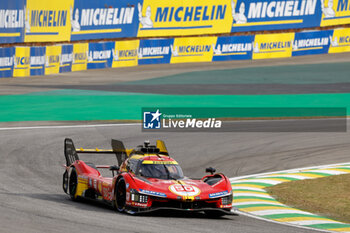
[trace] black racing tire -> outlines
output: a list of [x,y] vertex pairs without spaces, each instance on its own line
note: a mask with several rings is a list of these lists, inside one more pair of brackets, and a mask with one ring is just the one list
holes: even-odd
[[75,195],[77,190],[78,182],[78,178],[77,173],[75,168],[73,167],[70,174],[69,179],[69,183],[68,188],[69,194],[71,198],[73,201],[77,201],[78,198]]
[[63,178],[62,187],[64,191],[64,192],[68,194],[68,174],[67,170],[66,170],[63,175]]
[[116,186],[115,187],[114,197],[115,197],[114,205],[115,209],[119,212],[123,212],[125,211],[126,203],[126,186],[124,178],[120,178],[117,182]]

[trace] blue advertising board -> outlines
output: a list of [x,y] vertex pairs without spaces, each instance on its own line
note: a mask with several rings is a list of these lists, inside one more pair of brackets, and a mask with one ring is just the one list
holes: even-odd
[[281,29],[292,29],[312,27],[317,27],[320,25],[322,12],[321,7],[321,1],[317,0],[297,0],[293,1],[285,0],[274,1],[268,0],[232,0],[231,5],[232,11],[233,23],[231,32],[254,31],[278,30]]
[[108,68],[112,66],[113,59],[112,48],[114,51],[115,47],[115,42],[100,42],[98,43],[89,43],[88,59],[87,64],[87,69],[95,69]]
[[250,36],[231,36],[219,37],[217,38],[217,42],[215,46],[213,46],[213,61],[239,60],[252,59],[252,52],[253,48],[254,36],[252,35],[248,35]]
[[94,39],[129,37],[136,37],[139,23],[138,18],[137,6],[139,1],[135,0],[106,0],[102,1],[90,0],[74,0],[74,8],[70,8],[71,34],[71,40],[73,41],[77,40]]
[[9,1],[0,1],[0,43],[16,43],[24,41],[24,29],[26,17],[25,0],[13,0]]
[[13,75],[13,71],[15,55],[15,48],[13,47],[9,47],[11,48],[0,48],[0,78],[3,77],[12,77]]
[[60,68],[59,72],[62,73],[67,72],[71,72],[72,70],[73,52],[73,46],[72,44],[68,44],[66,45],[62,45],[62,49],[60,59]]
[[170,63],[171,55],[171,47],[174,43],[174,39],[145,39],[140,41],[138,56],[138,65],[153,64],[168,64]]
[[329,47],[332,40],[333,32],[333,30],[328,30],[324,31],[319,31],[303,32],[295,33],[295,37],[294,39],[292,48],[293,48],[292,52],[292,56],[308,55],[317,54],[324,54],[328,53]]
[[35,46],[30,48],[30,74],[31,76],[38,75],[44,75],[45,73],[46,54],[46,47]]

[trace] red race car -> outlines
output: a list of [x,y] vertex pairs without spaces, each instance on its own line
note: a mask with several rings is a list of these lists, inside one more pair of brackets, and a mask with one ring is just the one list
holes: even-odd
[[[215,173],[215,168],[207,168],[206,171],[212,174],[203,177],[202,179],[190,179],[184,176],[181,168],[175,160],[170,157],[163,141],[157,140],[156,146],[150,145],[148,141],[134,149],[126,149],[121,141],[112,139],[112,149],[108,150],[100,149],[75,149],[72,139],[65,139],[65,147],[64,151],[66,160],[65,171],[63,175],[63,188],[66,193],[70,195],[71,199],[76,200],[80,198],[99,199],[111,205],[120,212],[125,212],[131,214],[141,213],[164,209],[170,209],[186,211],[203,211],[209,215],[219,216],[227,214],[231,214],[233,194],[231,185],[229,179],[224,175],[220,173]],[[103,165],[96,165],[80,160],[77,154],[90,153],[115,154],[117,158],[118,164],[109,166]],[[108,169],[112,171],[112,177],[103,177],[98,169]]]

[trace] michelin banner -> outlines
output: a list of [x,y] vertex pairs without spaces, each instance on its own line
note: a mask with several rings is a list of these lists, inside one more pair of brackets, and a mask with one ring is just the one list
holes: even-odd
[[114,46],[115,42],[100,42],[98,43],[89,43],[88,53],[87,62],[87,69],[94,69],[111,68],[113,59],[112,50],[116,47]]
[[60,41],[70,41],[70,13],[68,9],[74,4],[74,0],[62,0],[58,1],[38,0],[27,0],[26,10],[25,25],[25,31],[24,42],[37,42]]
[[131,40],[129,41],[116,41],[112,50],[113,61],[112,66],[113,68],[118,67],[138,66],[138,56],[139,40]]
[[174,39],[142,39],[140,41],[138,57],[138,64],[140,65],[155,64],[166,64],[170,63],[171,55],[171,49],[173,45],[174,41]]
[[190,35],[190,36],[242,32],[295,29],[337,25],[350,23],[350,0],[232,0],[175,0],[103,0],[98,1],[92,0],[62,0],[58,1],[38,0],[13,0],[9,1],[0,1],[0,43],[43,42],[62,42],[97,39],[118,38],[128,38],[132,39],[150,37],[162,37]]
[[69,12],[70,28],[72,41],[91,39],[98,39],[127,37],[131,38],[136,37],[138,25],[138,16],[137,7],[141,2],[137,0],[93,0],[74,0],[74,7],[72,3],[68,8]]
[[15,54],[15,48],[13,47],[9,48],[0,48],[0,77],[12,77],[13,73],[14,62]]
[[31,76],[40,75],[44,75],[45,73],[46,55],[46,47],[44,46],[42,47],[40,46],[30,47],[30,74]]
[[87,60],[89,47],[89,43],[77,43],[73,44],[72,65],[72,71],[79,71],[86,70],[87,68]]
[[333,37],[331,38],[330,43],[329,53],[335,53],[350,52],[350,28],[346,28],[342,29],[335,29],[333,33]]
[[16,77],[21,77],[30,76],[30,47],[16,47],[15,50],[14,61],[14,65],[13,76]]
[[71,44],[66,44],[61,46],[61,54],[59,58],[59,65],[60,63],[59,69],[59,73],[70,72],[72,71],[73,53],[73,45]]
[[322,16],[321,25],[319,26],[331,26],[336,25],[349,24],[350,22],[350,1],[346,0],[320,0],[321,2]]
[[345,28],[331,30],[319,31],[310,31],[294,33],[284,33],[232,36],[221,36],[189,37],[129,40],[102,42],[63,44],[27,47],[23,46],[0,48],[0,77],[19,77],[54,74],[92,69],[96,69],[137,66],[141,65],[198,62],[212,62],[223,61],[280,58],[295,56],[350,52],[350,29]]
[[284,29],[292,29],[312,27],[318,27],[320,23],[322,11],[321,6],[321,0],[294,0],[296,1],[284,0],[275,1],[267,0],[232,0],[231,4],[232,6],[232,11],[233,23],[231,32],[254,31],[260,31]]
[[253,59],[259,59],[278,58],[291,57],[292,53],[292,46],[294,39],[294,33],[283,33],[281,34],[263,34],[255,35],[254,45],[253,50]]
[[215,0],[178,0],[176,1],[172,0],[144,0],[143,3],[140,2],[137,9],[139,22],[138,37],[165,36],[194,35],[206,34],[225,33],[229,32],[231,29],[232,20],[230,6],[230,0],[223,0],[219,1]]
[[175,63],[196,62],[208,62],[212,61],[213,55],[213,50],[217,40],[217,37],[183,37],[181,38],[175,38],[174,43],[171,47],[171,54],[172,54],[170,63]]
[[253,44],[254,40],[254,36],[250,35],[248,36],[234,36],[218,37],[215,45],[213,45],[213,57],[212,61],[218,61],[237,60],[241,60],[252,59]]
[[331,39],[332,41],[333,30],[324,30],[326,31],[321,31],[303,32],[295,33],[294,41],[292,43],[292,56],[323,54],[328,53]]
[[0,43],[14,43],[23,42],[23,37],[25,17],[25,0],[13,0],[9,1],[0,1]]

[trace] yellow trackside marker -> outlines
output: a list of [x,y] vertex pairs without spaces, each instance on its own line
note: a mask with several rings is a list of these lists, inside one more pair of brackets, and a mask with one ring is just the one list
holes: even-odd
[[247,199],[249,198],[245,199],[233,199],[233,203],[237,203],[238,205],[238,203],[251,202],[260,202],[268,204],[281,204],[280,202],[267,200],[257,199],[251,198]]
[[259,179],[274,180],[276,181],[287,182],[292,180],[281,178],[276,178],[272,177],[266,178],[267,177],[263,177],[259,178],[254,178],[258,181]]
[[235,194],[239,194],[237,193],[242,194],[247,194],[258,195],[271,196],[267,193],[265,193],[250,191],[234,191],[233,189],[233,193]]
[[328,168],[325,170],[333,170],[337,171],[350,173],[350,170],[346,169],[338,168]]
[[294,208],[286,207],[280,206],[282,207],[276,206],[262,206],[260,207],[251,207],[243,208],[239,209],[242,211],[249,212],[251,212],[263,210],[274,210],[278,209],[289,210],[295,210]]
[[[268,178],[275,176],[282,176],[290,174],[288,173],[281,173],[279,174],[268,174],[264,175],[264,178],[270,177]],[[258,176],[257,178],[259,178]]]
[[342,228],[328,229],[326,229],[330,231],[343,232],[350,232],[350,227],[345,227],[347,228]]
[[258,197],[262,196],[267,197],[272,197],[267,193],[259,193],[243,192],[239,191],[237,192],[233,191],[233,195],[236,196],[254,196]]
[[289,173],[285,175],[295,175],[307,177],[313,178],[324,177],[323,175],[319,175],[315,174],[306,173],[300,172],[302,173]]
[[285,218],[273,219],[273,220],[281,222],[290,222],[297,221],[314,220],[321,220],[333,222],[338,222],[330,219],[315,217],[291,217],[289,218]]
[[98,147],[97,149],[96,147],[96,151],[99,151]]
[[233,184],[232,187],[238,186],[239,187],[245,187],[258,188],[262,189],[266,187],[262,185],[248,184]]

